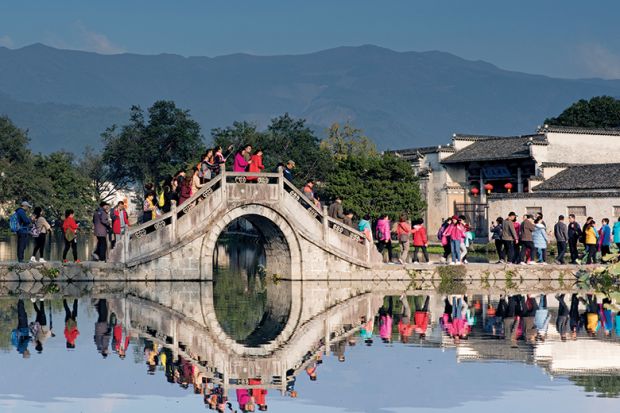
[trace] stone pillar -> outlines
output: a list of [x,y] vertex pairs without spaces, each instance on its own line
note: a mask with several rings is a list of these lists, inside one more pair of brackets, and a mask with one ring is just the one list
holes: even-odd
[[523,191],[523,183],[522,176],[521,167],[517,167],[517,191],[518,193],[522,193]]
[[170,241],[171,245],[175,245],[176,244],[177,236],[177,204],[175,200],[171,200],[171,213],[170,234]]
[[226,186],[226,173],[225,166],[224,164],[221,173],[220,189],[222,193],[222,202],[225,203],[227,199]]
[[323,239],[326,244],[328,241],[329,223],[327,217],[328,219],[328,208],[325,206],[323,206],[323,211],[322,209],[323,217],[322,216],[323,224]]
[[283,167],[279,165],[278,170],[278,175],[279,173],[278,180],[278,199],[282,199],[284,196],[284,186]]
[[125,231],[122,236],[123,247],[122,262],[126,264],[129,258],[129,244],[130,240],[129,231],[126,227]]

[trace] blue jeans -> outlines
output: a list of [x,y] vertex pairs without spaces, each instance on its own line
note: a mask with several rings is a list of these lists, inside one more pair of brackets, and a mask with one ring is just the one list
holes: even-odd
[[537,248],[538,262],[540,263],[545,262],[546,256],[546,249],[542,248]]
[[455,262],[460,262],[460,249],[461,241],[459,240],[455,240],[451,239],[450,244],[451,242],[451,249],[452,261]]

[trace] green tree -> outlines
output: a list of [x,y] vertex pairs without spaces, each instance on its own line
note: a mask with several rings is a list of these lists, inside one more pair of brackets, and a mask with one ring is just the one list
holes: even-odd
[[421,198],[418,180],[408,162],[389,154],[370,156],[351,156],[337,161],[336,166],[327,177],[322,193],[327,199],[342,198],[344,209],[352,211],[356,216],[362,216],[368,213],[374,220],[382,214],[388,214],[394,219],[404,212],[411,217],[420,216],[426,206]]
[[198,123],[191,118],[189,111],[177,108],[173,101],[157,101],[148,110],[149,121],[145,121],[143,110],[138,106],[132,106],[130,114],[130,120],[128,124],[121,127],[114,125],[106,129],[102,136],[105,145],[102,156],[103,163],[109,169],[109,180],[119,187],[140,186],[147,182],[155,182],[175,173],[179,169],[188,167],[198,162],[200,155],[205,149]]
[[6,205],[8,210],[5,212],[10,212],[15,204],[22,200],[33,200],[32,195],[37,193],[36,181],[32,178],[36,171],[32,164],[32,156],[28,147],[29,139],[26,131],[19,128],[8,118],[4,116],[0,118],[0,204]]
[[268,171],[275,169],[278,164],[292,160],[296,162],[295,181],[296,185],[302,185],[306,179],[324,180],[333,165],[328,151],[320,147],[320,140],[314,134],[312,130],[305,125],[305,120],[292,118],[288,113],[272,119],[266,131],[258,131],[256,125],[245,122],[235,122],[231,127],[212,129],[213,144],[225,147],[233,145],[237,151],[243,144],[250,144],[254,149],[261,148],[264,153],[264,163]]
[[102,201],[110,202],[118,192],[119,188],[110,181],[109,176],[110,175],[108,167],[103,161],[103,157],[101,153],[95,152],[91,147],[87,147],[84,152],[79,162],[79,169],[89,180],[89,188],[91,191],[94,198],[98,203]]
[[573,104],[565,110],[559,116],[552,118],[547,118],[544,123],[551,125],[577,127],[600,128],[620,128],[620,100],[609,96],[594,97],[589,100],[582,99]]
[[348,120],[342,127],[339,123],[334,123],[327,129],[327,138],[321,142],[321,147],[330,152],[335,159],[340,160],[351,156],[358,157],[373,156],[377,155],[377,150],[375,145],[370,138],[364,135],[362,130],[354,127]]

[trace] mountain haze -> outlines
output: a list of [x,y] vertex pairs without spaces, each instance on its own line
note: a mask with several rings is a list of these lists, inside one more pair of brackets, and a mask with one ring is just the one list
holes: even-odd
[[321,136],[329,123],[349,120],[362,129],[383,149],[445,143],[454,132],[490,134],[519,134],[531,132],[546,117],[556,115],[576,100],[603,94],[620,97],[620,81],[593,79],[568,80],[508,71],[482,61],[469,61],[444,52],[398,52],[374,46],[342,47],[303,55],[259,56],[240,54],[217,57],[185,57],[169,54],[147,56],[133,54],[101,55],[94,53],[56,49],[38,44],[14,50],[0,47],[0,114],[8,114],[20,127],[29,129],[33,150],[46,152],[62,148],[80,153],[85,145],[100,146],[99,135],[107,125],[126,122],[129,106],[138,104],[146,108],[159,99],[173,99],[179,107],[190,109],[192,115],[203,127],[203,134],[208,138],[210,128],[225,126],[236,120],[250,120],[264,127],[271,117],[287,112],[307,119]]

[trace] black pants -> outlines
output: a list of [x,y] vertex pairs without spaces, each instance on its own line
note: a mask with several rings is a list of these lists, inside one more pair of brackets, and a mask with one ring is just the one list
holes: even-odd
[[562,264],[564,264],[564,256],[566,252],[567,243],[564,241],[558,241],[557,244],[558,253],[557,256],[557,261]]
[[430,299],[430,296],[426,295],[425,300],[423,306],[420,308],[417,307],[417,300],[414,300],[415,310],[416,311],[424,312],[428,312],[428,308]]
[[46,326],[47,324],[46,314],[44,309],[44,305],[41,301],[40,304],[39,302],[40,308],[38,307],[36,302],[34,302],[33,305],[36,313],[36,317],[35,321],[41,325],[42,326]]
[[419,262],[418,257],[418,253],[420,249],[421,249],[424,256],[426,262],[429,262],[429,257],[426,246],[414,246],[414,253],[412,262]]
[[497,240],[494,240],[495,245],[498,256],[498,259],[501,261],[505,260],[504,246],[504,242],[500,239],[495,239]]
[[17,257],[19,262],[24,262],[24,256],[26,248],[27,248],[28,242],[30,235],[27,233],[18,233],[17,236]]
[[43,258],[44,249],[45,245],[46,237],[46,233],[40,233],[39,236],[34,239],[35,246],[32,254],[36,259],[37,257],[37,253],[39,253],[41,258]]
[[377,244],[377,248],[379,253],[383,255],[383,252],[385,248],[387,248],[389,260],[390,263],[393,259],[392,246],[391,240],[379,240]]
[[96,254],[98,257],[99,261],[105,261],[106,259],[107,245],[107,237],[105,236],[97,236]]
[[75,239],[71,241],[69,241],[66,239],[64,239],[64,243],[65,243],[62,257],[64,261],[65,260],[68,252],[70,248],[71,248],[74,260],[75,262],[78,258],[77,257],[77,242]]
[[518,261],[516,259],[515,248],[515,244],[513,240],[505,240],[503,241],[506,260],[508,262],[516,263],[514,262]]
[[451,243],[449,239],[446,245],[443,245],[443,250],[444,250],[443,254],[443,258],[447,260],[451,255]]
[[63,299],[63,305],[65,312],[65,323],[69,320],[71,319],[75,321],[77,320],[78,303],[78,299],[74,299],[72,307],[72,309],[70,309],[67,303],[66,299]]
[[597,248],[596,244],[586,244],[587,260],[587,264],[595,263],[596,262],[596,258]]
[[108,320],[108,307],[107,300],[105,299],[99,299],[96,305],[96,310],[98,314],[98,318],[97,322],[107,322]]
[[610,246],[608,245],[602,245],[601,248],[601,257],[605,257],[603,256],[610,254]]
[[534,255],[533,251],[534,249],[533,242],[531,241],[522,241],[521,243],[520,258],[520,262],[526,262],[526,252],[528,249],[530,253],[529,255],[532,260],[534,259]]
[[17,304],[18,322],[17,328],[20,329],[24,328],[28,328],[28,317],[26,312],[24,303],[23,299],[19,299]]
[[573,238],[574,239],[569,239],[569,245],[571,260],[571,264],[575,264],[579,256],[578,248],[577,246],[578,240]]

